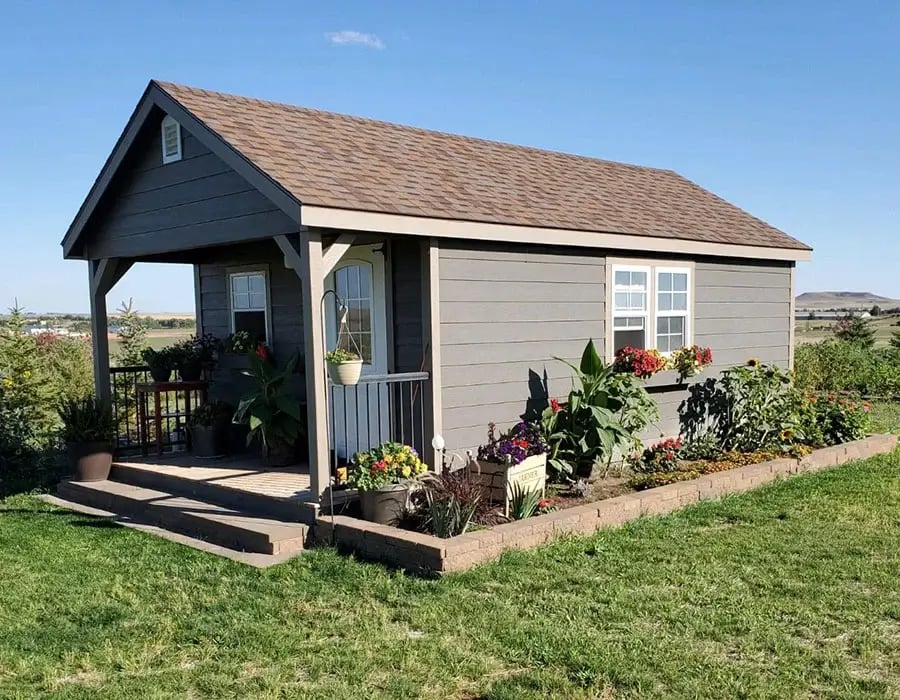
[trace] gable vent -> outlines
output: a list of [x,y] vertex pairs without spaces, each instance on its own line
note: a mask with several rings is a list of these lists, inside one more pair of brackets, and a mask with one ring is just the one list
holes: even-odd
[[162,161],[164,164],[176,161],[181,160],[182,156],[182,142],[180,126],[172,117],[166,116],[162,122]]

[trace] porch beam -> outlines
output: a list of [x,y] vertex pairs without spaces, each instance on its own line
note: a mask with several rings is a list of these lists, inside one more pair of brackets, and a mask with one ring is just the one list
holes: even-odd
[[111,398],[108,331],[108,320],[106,302],[106,294],[111,287],[108,282],[112,277],[113,268],[108,260],[89,260],[88,263],[89,271],[90,309],[91,315],[91,333],[95,394],[98,399],[106,404],[110,404]]
[[323,275],[328,275],[334,268],[343,256],[356,241],[357,235],[353,233],[341,233],[335,241],[323,252]]

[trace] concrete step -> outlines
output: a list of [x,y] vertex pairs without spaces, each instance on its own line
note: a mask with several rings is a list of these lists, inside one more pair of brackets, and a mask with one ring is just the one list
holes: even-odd
[[210,481],[198,480],[122,463],[113,463],[110,480],[198,500],[274,519],[311,524],[315,518],[315,511],[299,501],[258,494]]
[[304,524],[268,518],[251,513],[154,489],[113,481],[84,482],[62,481],[56,493],[63,499],[131,518],[169,530],[201,539],[238,551],[280,555],[303,550],[310,528]]

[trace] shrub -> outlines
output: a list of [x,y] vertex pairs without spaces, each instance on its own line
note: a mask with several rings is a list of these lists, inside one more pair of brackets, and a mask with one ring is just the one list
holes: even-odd
[[574,475],[583,476],[589,474],[595,464],[610,465],[613,459],[640,449],[640,441],[637,436],[657,420],[659,413],[655,403],[634,375],[617,372],[613,365],[605,365],[597,353],[593,342],[589,341],[583,353],[579,367],[566,363],[574,370],[577,383],[564,403],[553,400],[543,413],[541,422],[544,438],[549,446],[548,465],[556,478],[569,478]]
[[790,374],[774,365],[762,365],[753,358],[745,365],[723,370],[720,380],[712,379],[692,387],[689,397],[679,408],[683,435],[690,441],[696,440],[708,431],[712,431],[719,446],[726,450],[749,452],[781,445],[785,431],[795,431],[799,422],[800,396],[791,383]]
[[798,429],[803,443],[815,447],[830,446],[861,439],[869,434],[871,426],[869,411],[871,407],[868,403],[861,403],[832,394],[806,396],[801,414],[801,421]]
[[857,316],[845,316],[836,323],[834,329],[834,334],[837,339],[854,343],[866,348],[870,349],[874,346],[875,340],[875,331],[867,319]]
[[828,340],[816,344],[802,345],[796,349],[794,376],[797,387],[807,392],[850,392],[873,396],[894,396],[900,394],[900,352],[893,348],[871,349],[857,343],[838,340]]
[[642,473],[654,473],[674,471],[678,465],[682,443],[681,438],[670,438],[645,449],[634,461],[632,467],[635,472]]

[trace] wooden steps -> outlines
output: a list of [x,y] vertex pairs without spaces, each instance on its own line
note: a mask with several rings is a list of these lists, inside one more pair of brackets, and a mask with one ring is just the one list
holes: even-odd
[[309,533],[309,527],[302,523],[273,518],[256,510],[241,509],[204,500],[200,500],[167,490],[112,480],[94,482],[62,481],[58,488],[58,495],[65,500],[95,508],[196,538],[238,551],[275,555],[283,555],[302,551]]

